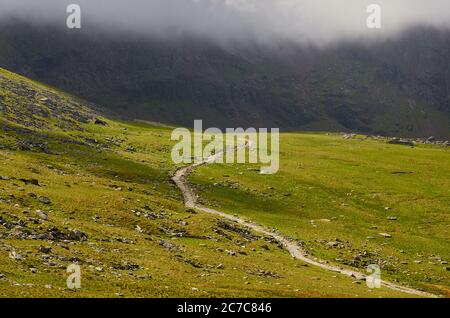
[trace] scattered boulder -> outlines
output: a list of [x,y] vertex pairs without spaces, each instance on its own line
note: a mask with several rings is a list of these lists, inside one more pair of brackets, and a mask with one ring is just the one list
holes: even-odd
[[138,225],[136,225],[136,227],[135,227],[137,232],[142,233],[144,232],[142,228]]
[[127,262],[123,262],[122,264],[115,265],[114,268],[120,270],[138,270],[140,268],[139,265],[132,263]]
[[331,242],[327,242],[326,245],[327,247],[332,248],[341,248],[344,246],[340,243],[335,241],[329,241]]
[[245,228],[243,228],[235,224],[234,224],[221,220],[218,221],[218,226],[223,229],[229,231],[233,232],[247,239],[248,240],[257,240],[259,237],[255,235],[249,230]]
[[159,245],[163,246],[166,250],[173,251],[178,251],[179,249],[179,247],[175,244],[165,240],[160,240],[159,243]]
[[403,139],[395,137],[388,141],[389,144],[402,145],[409,146],[413,147],[415,145],[414,141],[407,139]]
[[266,270],[260,269],[255,272],[248,272],[248,273],[262,277],[269,278],[280,278],[280,275],[274,272],[273,272]]
[[202,268],[202,265],[198,262],[194,260],[187,258],[186,259],[185,257],[184,262],[196,268]]
[[38,251],[45,254],[49,254],[51,252],[51,248],[50,247],[40,246],[38,247]]
[[86,141],[87,143],[94,144],[98,144],[98,140],[94,138],[87,138]]
[[116,238],[116,242],[117,241],[121,243],[128,244],[135,244],[135,243],[132,239],[124,237],[118,237],[120,238]]
[[67,239],[69,240],[78,241],[82,241],[87,240],[88,237],[87,234],[79,230],[75,229],[70,231],[69,232],[67,235]]
[[38,216],[43,220],[48,220],[48,215],[44,212],[41,210],[37,210],[35,211]]
[[38,199],[38,201],[42,203],[47,205],[50,204],[51,204],[51,202],[50,198],[44,196],[40,196],[36,199]]
[[12,251],[9,253],[9,257],[14,260],[19,260],[23,259],[23,256],[20,254],[14,251]]
[[108,125],[107,122],[98,118],[96,118],[94,122],[94,124],[103,126],[107,126]]
[[226,253],[231,256],[235,256],[236,254],[236,252],[231,250],[225,250]]
[[387,233],[379,233],[380,236],[386,238],[392,238],[392,235],[391,235]]
[[36,179],[28,179],[20,178],[22,179],[18,179],[23,182],[27,185],[29,184],[39,186],[39,181]]

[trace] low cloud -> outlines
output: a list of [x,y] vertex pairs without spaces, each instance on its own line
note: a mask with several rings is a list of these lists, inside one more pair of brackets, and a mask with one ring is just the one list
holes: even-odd
[[[279,41],[289,41],[302,43],[324,44],[341,40],[352,39],[382,38],[394,35],[409,27],[416,25],[428,25],[445,29],[450,26],[448,15],[450,11],[450,1],[446,0],[424,1],[420,0],[246,0],[73,0],[0,0],[0,19],[4,20],[9,17],[17,17],[35,23],[58,23],[65,28],[66,10],[67,4],[76,3],[82,7],[82,18],[90,23],[83,24],[84,28],[98,26],[108,30],[127,30],[138,33],[167,37],[192,36],[202,37],[223,43],[232,42],[249,42],[271,43]],[[366,27],[367,7],[371,3],[379,4],[382,9],[382,28],[378,30],[371,30]]]

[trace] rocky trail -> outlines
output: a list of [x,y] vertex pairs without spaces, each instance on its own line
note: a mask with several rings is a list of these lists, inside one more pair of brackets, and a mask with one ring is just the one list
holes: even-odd
[[[282,235],[253,222],[245,220],[239,217],[203,206],[197,203],[197,198],[187,179],[191,172],[196,168],[203,165],[215,162],[217,158],[222,157],[227,150],[213,155],[201,161],[188,166],[182,167],[175,171],[172,179],[183,194],[186,208],[204,212],[215,215],[233,221],[265,236],[270,237],[279,242],[293,257],[313,266],[319,267],[323,269],[351,277],[357,280],[366,280],[368,276],[355,270],[343,268],[335,265],[327,264],[318,260],[313,259],[295,242],[287,238]],[[437,297],[436,295],[382,280],[380,286],[412,295],[420,297]],[[252,145],[247,141],[244,147],[251,147]]]

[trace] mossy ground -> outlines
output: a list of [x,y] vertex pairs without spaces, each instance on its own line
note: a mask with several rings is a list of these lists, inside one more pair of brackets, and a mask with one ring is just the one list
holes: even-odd
[[[202,213],[194,214],[185,211],[181,194],[169,178],[175,169],[170,158],[170,129],[142,124],[102,119],[107,125],[94,125],[95,112],[82,102],[73,97],[1,70],[0,167],[0,297],[380,297],[404,297],[408,295],[386,289],[369,290],[364,282],[355,282],[350,278],[312,267],[294,259],[276,244],[263,237],[249,238],[222,228],[217,218]],[[410,188],[402,182],[393,190],[380,184],[368,193],[381,196],[369,200],[366,187],[374,185],[369,172],[365,180],[357,181],[345,167],[357,167],[362,164],[359,155],[365,147],[376,147],[373,143],[354,141],[342,142],[338,138],[315,135],[285,135],[283,141],[293,146],[283,149],[297,155],[296,160],[286,160],[287,153],[283,153],[282,171],[273,177],[250,173],[242,166],[209,166],[203,168],[191,179],[203,188],[205,197],[218,202],[225,210],[250,217],[264,225],[275,226],[313,246],[318,256],[331,259],[336,252],[318,248],[317,239],[338,236],[349,240],[355,246],[363,245],[367,229],[363,226],[374,223],[387,228],[395,237],[385,247],[381,238],[369,243],[380,248],[385,256],[401,247],[405,250],[404,258],[411,257],[426,247],[424,259],[432,253],[445,257],[448,250],[448,225],[445,218],[447,193],[442,190],[448,181],[448,158],[442,150],[427,149],[417,150],[431,163],[437,163],[430,172],[422,169],[414,174],[398,176],[411,179],[427,189],[415,202],[414,207],[420,206],[417,216],[408,216],[407,203],[397,205],[398,196],[403,198]],[[66,287],[66,267],[74,262],[81,266],[82,289],[74,291]],[[221,179],[225,173],[256,191],[211,187],[209,177]],[[46,235],[53,227],[64,233],[77,229],[88,236],[84,239],[36,239],[36,235]],[[439,279],[442,266],[423,262],[435,284],[446,287]],[[401,218],[396,224],[384,221],[384,199]],[[347,217],[313,227],[309,220],[334,216],[336,211]],[[355,151],[345,154],[345,160],[339,157],[340,151],[330,152],[329,143]],[[381,157],[396,152],[398,148],[387,147],[376,156]],[[276,189],[270,199],[263,193],[265,188],[273,185]],[[393,162],[380,171],[386,174],[399,163]],[[431,224],[422,217],[432,208]],[[286,202],[284,191],[293,192]],[[375,162],[378,158],[362,157]],[[421,223],[421,232],[414,227]],[[424,173],[424,181],[417,176]],[[315,155],[307,159],[306,153]],[[46,252],[41,247],[52,249]]]
[[[355,284],[351,279],[311,267],[292,259],[288,253],[263,238],[249,241],[235,233],[220,229],[217,218],[202,214],[185,213],[180,193],[169,180],[174,167],[169,159],[170,130],[136,124],[110,122],[108,127],[86,125],[83,133],[100,141],[102,137],[119,136],[135,148],[137,152],[125,152],[120,145],[113,150],[99,150],[84,146],[64,145],[50,143],[51,155],[26,151],[2,150],[0,158],[0,175],[10,178],[0,182],[1,195],[0,208],[6,219],[10,214],[27,223],[25,227],[43,231],[50,225],[63,229],[79,229],[88,235],[88,240],[59,242],[6,238],[2,239],[0,272],[10,280],[0,282],[0,295],[24,297],[114,297],[120,294],[129,297],[305,297],[402,296],[389,290],[371,291],[363,284]],[[82,289],[74,292],[66,288],[66,266],[73,262],[80,264],[82,269]],[[37,217],[36,210],[45,211],[50,219],[38,225],[28,224],[29,217]],[[46,255],[38,251],[39,246],[51,247],[49,258],[52,265],[48,265]],[[139,265],[138,270],[124,270],[116,267],[124,263]],[[30,193],[50,198],[52,203],[47,205],[39,202]],[[23,256],[21,260],[11,259],[8,255],[12,250]],[[39,186],[24,183],[18,179],[37,179]],[[173,251],[160,244],[162,240],[174,244]],[[138,233],[136,225],[143,231]],[[147,212],[151,217],[143,217]]]
[[[273,175],[260,175],[252,165],[240,165],[216,164],[202,167],[196,171],[190,180],[196,186],[204,203],[278,229],[284,233],[303,242],[314,256],[333,263],[358,267],[364,271],[368,263],[381,264],[383,278],[426,290],[448,295],[450,286],[450,274],[447,263],[450,257],[450,221],[450,153],[448,148],[421,145],[413,148],[388,144],[382,141],[360,136],[347,140],[338,134],[282,134],[280,142],[280,171]],[[391,234],[392,238],[383,238],[379,233]],[[326,243],[338,241],[335,248]]]

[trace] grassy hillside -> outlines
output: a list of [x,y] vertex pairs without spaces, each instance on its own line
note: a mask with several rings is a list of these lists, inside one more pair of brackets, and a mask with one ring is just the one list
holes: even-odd
[[[370,291],[363,283],[309,266],[293,259],[272,240],[243,230],[237,225],[232,226],[214,217],[200,213],[195,214],[185,211],[180,193],[170,181],[170,177],[175,168],[170,159],[170,129],[138,123],[110,121],[101,117],[86,103],[74,97],[0,69],[0,297],[7,297],[250,297],[397,297],[406,295],[385,289]],[[80,264],[82,273],[82,289],[73,291],[66,288],[66,267],[73,263]]]
[[204,204],[225,211],[237,214],[275,228],[302,242],[312,255],[328,262],[365,269],[368,264],[380,264],[383,278],[448,296],[450,291],[450,221],[450,148],[420,145],[413,148],[387,144],[385,140],[358,136],[349,139],[341,135],[309,134],[283,134],[280,143],[280,172],[274,175],[261,175],[252,165],[214,165],[200,168],[190,179],[197,188]]

